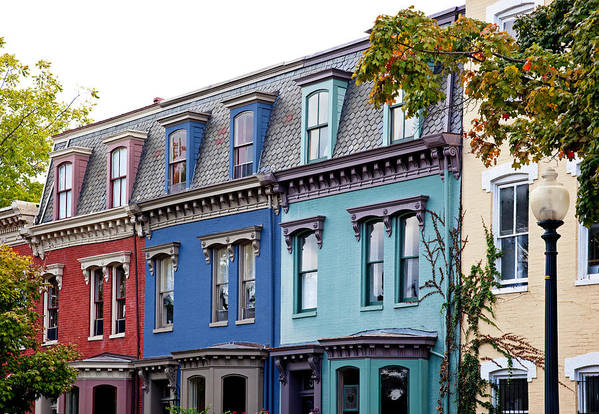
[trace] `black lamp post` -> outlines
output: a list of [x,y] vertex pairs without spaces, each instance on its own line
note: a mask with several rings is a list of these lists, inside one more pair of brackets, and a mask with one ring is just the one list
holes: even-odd
[[545,414],[559,414],[558,365],[557,301],[557,241],[560,236],[556,231],[563,223],[563,219],[568,209],[569,203],[569,193],[560,183],[556,182],[557,173],[553,168],[549,168],[542,175],[543,180],[531,194],[531,207],[539,225],[546,231],[542,236],[546,243],[545,300]]

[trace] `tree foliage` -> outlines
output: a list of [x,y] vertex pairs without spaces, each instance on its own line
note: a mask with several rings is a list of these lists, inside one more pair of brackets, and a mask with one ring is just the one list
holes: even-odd
[[445,99],[442,85],[447,75],[453,72],[460,77],[465,88],[465,100],[479,103],[476,116],[465,134],[469,138],[472,150],[488,166],[495,163],[504,144],[509,150],[515,167],[549,157],[573,159],[578,156],[582,159],[577,204],[577,216],[586,226],[599,221],[599,86],[599,0],[554,0],[549,6],[539,7],[533,14],[519,18],[515,25],[518,41],[494,25],[474,19],[461,17],[451,25],[440,27],[435,20],[412,8],[400,11],[396,16],[378,16],[370,36],[370,45],[359,62],[356,71],[357,83],[372,81],[371,102],[378,106],[394,101],[401,89],[404,93],[404,103],[410,117],[422,108],[429,108]]
[[39,268],[33,264],[30,258],[21,256],[5,246],[0,246],[0,413],[24,413],[38,397],[56,398],[69,389],[76,377],[76,371],[69,366],[69,362],[74,360],[79,356],[71,346],[58,345],[46,350],[40,350],[39,341],[40,314],[36,313],[35,306],[39,301],[44,285]]
[[[38,61],[33,68],[20,62],[13,54],[0,53],[0,171],[0,208],[9,205],[15,198],[27,201],[40,201],[42,185],[36,178],[45,172],[49,159],[48,155],[51,150],[51,136],[70,128],[90,123],[89,114],[95,100],[98,96],[95,90],[82,90],[69,102],[63,102],[61,97],[63,90],[62,84],[52,72],[50,63],[43,60]],[[4,45],[4,39],[0,36],[0,50]]]

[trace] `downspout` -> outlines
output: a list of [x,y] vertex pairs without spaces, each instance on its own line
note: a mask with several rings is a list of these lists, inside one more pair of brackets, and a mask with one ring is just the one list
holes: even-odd
[[[275,339],[276,334],[275,330],[276,322],[276,297],[276,277],[275,257],[274,253],[278,250],[278,246],[275,246],[276,239],[275,234],[276,229],[275,228],[273,208],[269,209],[269,214],[271,234],[271,251],[273,254],[270,261],[271,265],[271,282],[272,312],[271,335],[271,347],[276,346]],[[268,383],[272,382],[272,392],[267,393],[269,398],[268,403],[270,407],[270,411],[274,412],[273,403],[274,405],[274,369],[269,356],[268,361]],[[273,193],[271,197],[276,197],[276,194]]]
[[[137,238],[134,223],[133,230],[134,256],[135,282],[136,318],[136,359],[139,361],[141,355],[140,348],[140,326],[139,303],[139,291],[138,268]],[[135,390],[134,394],[135,396],[134,400],[135,404],[133,409],[133,413],[138,412],[139,408],[139,375],[134,375],[135,380],[134,381]]]

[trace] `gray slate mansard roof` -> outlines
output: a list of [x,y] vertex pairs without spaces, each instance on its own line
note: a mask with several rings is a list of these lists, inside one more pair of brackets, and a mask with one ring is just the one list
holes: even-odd
[[[137,203],[165,195],[165,130],[156,120],[165,116],[186,110],[212,113],[207,125],[193,177],[192,189],[229,181],[230,116],[227,108],[221,103],[225,100],[251,91],[278,92],[278,97],[274,103],[259,165],[259,173],[274,172],[300,165],[301,115],[301,88],[293,81],[299,77],[330,68],[353,72],[362,52],[367,46],[367,39],[362,39],[346,45],[301,59],[299,69],[277,74],[244,86],[203,97],[201,92],[197,98],[189,102],[167,106],[161,111],[135,120],[109,124],[106,128],[83,134],[56,144],[55,150],[70,146],[80,146],[92,149],[80,194],[76,215],[82,215],[105,210],[106,200],[106,176],[107,172],[106,149],[102,139],[127,129],[139,130],[148,132],[134,185],[131,201]],[[341,115],[333,158],[383,146],[383,109],[377,109],[368,102],[371,84],[367,83],[357,86],[352,78],[349,83]],[[446,127],[445,111],[432,109],[423,124],[422,136],[443,132],[462,133],[462,111],[459,105],[453,108],[450,132]],[[48,222],[53,220],[52,183],[54,179],[51,165],[41,202],[38,222]],[[453,96],[461,100],[461,87],[456,80]]]

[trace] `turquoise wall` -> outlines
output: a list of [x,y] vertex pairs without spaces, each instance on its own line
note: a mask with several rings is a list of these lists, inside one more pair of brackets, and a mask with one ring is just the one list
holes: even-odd
[[[419,368],[422,378],[428,378],[430,392],[423,390],[410,398],[420,398],[425,394],[421,412],[433,412],[439,393],[439,372],[441,359],[437,354],[444,353],[444,339],[445,326],[441,309],[443,301],[440,295],[432,295],[420,303],[395,303],[396,230],[395,226],[391,238],[386,236],[384,250],[385,263],[384,298],[383,305],[369,311],[361,307],[361,243],[356,240],[347,208],[355,207],[421,195],[428,195],[427,208],[444,217],[446,208],[454,225],[459,211],[459,182],[450,173],[449,182],[445,182],[437,175],[290,204],[288,213],[282,215],[281,222],[289,221],[319,215],[325,216],[322,248],[318,253],[318,308],[314,316],[294,315],[293,300],[293,280],[294,276],[293,255],[288,252],[283,239],[281,247],[281,344],[312,342],[318,339],[345,336],[367,330],[391,328],[409,328],[437,332],[438,338],[428,362]],[[333,378],[327,379],[330,366],[324,365],[323,384],[323,407],[331,408],[330,395]],[[432,277],[430,266],[424,257],[424,249],[421,239],[419,269],[420,284]],[[434,233],[430,214],[425,213],[425,238],[431,238]],[[352,360],[371,365],[375,360]],[[387,360],[386,364],[395,363],[402,360]],[[364,407],[362,412],[377,412]],[[420,290],[420,296],[427,292]]]

